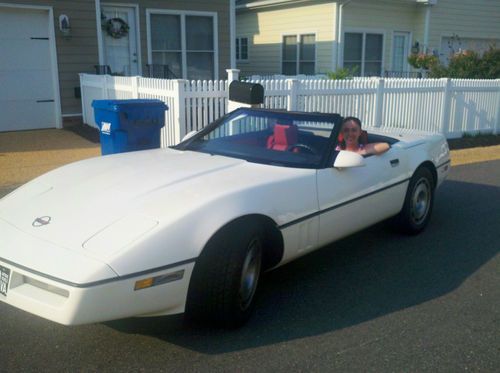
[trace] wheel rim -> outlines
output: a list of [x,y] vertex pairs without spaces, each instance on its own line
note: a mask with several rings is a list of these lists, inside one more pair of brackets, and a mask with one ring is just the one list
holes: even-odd
[[427,216],[429,210],[431,199],[431,187],[429,182],[426,178],[422,178],[416,183],[413,194],[412,198],[411,207],[411,216],[414,223],[418,225],[424,221]]
[[260,274],[261,264],[261,248],[259,240],[256,238],[250,242],[242,269],[239,293],[241,310],[246,310],[250,305],[253,299],[257,287]]

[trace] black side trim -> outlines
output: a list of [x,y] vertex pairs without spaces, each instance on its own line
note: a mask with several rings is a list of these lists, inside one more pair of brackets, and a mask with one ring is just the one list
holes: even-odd
[[442,167],[446,165],[451,163],[451,160],[449,160],[436,167],[437,169]]
[[34,40],[49,40],[49,38],[47,37],[32,37],[29,39]]
[[72,287],[81,288],[86,288],[90,287],[109,283],[123,280],[156,272],[172,268],[191,263],[196,261],[196,258],[186,260],[163,266],[150,269],[129,274],[124,276],[120,276],[92,282],[79,284],[68,281],[43,273],[29,268],[11,261],[4,258],[0,258],[0,260],[4,262],[28,272],[32,273],[45,278],[64,284]]
[[338,204],[317,212],[312,213],[300,218],[287,223],[282,225],[277,228],[284,229],[301,222],[307,220],[311,218],[344,206],[375,194],[391,188],[409,181],[411,179],[409,178],[403,180],[393,184],[387,186],[377,190],[361,196],[345,202]]
[[38,100],[35,102],[40,103],[54,102],[54,100],[52,99],[48,99],[44,100]]

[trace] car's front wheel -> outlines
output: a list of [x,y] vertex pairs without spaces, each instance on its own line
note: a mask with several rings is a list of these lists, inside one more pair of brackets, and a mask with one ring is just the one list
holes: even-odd
[[253,310],[262,267],[263,237],[262,230],[259,225],[252,222],[239,221],[224,228],[212,237],[196,262],[190,284],[186,308],[186,316],[190,319],[225,327],[238,327],[248,320]]
[[409,234],[416,234],[421,232],[429,222],[432,211],[434,199],[434,182],[433,177],[429,169],[424,167],[419,167],[410,180],[403,207],[400,213],[396,218],[396,222],[402,231]]

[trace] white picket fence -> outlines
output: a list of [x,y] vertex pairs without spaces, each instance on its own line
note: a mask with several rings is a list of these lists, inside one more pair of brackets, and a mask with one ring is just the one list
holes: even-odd
[[[368,78],[353,80],[268,80],[256,81],[264,86],[265,98],[264,107],[268,108],[315,112],[339,113],[343,116],[357,116],[368,126],[439,132],[450,138],[459,137],[464,133],[500,133],[500,80],[410,79],[384,78]],[[94,99],[156,98],[165,102],[169,108],[166,114],[166,124],[162,134],[162,146],[177,144],[187,132],[202,128],[227,112],[228,100],[228,82],[237,79],[237,72],[228,69],[229,77],[227,81],[203,81],[170,80],[135,77],[116,77],[104,75],[80,74],[83,122],[95,127],[94,114],[91,104]]]

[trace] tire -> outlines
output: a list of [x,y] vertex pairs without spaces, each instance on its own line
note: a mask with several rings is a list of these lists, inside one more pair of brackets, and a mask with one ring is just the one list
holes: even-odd
[[404,233],[414,235],[420,233],[427,225],[430,219],[433,207],[434,197],[434,181],[430,170],[424,167],[420,167],[415,172],[410,181],[402,210],[396,218],[397,227]]
[[262,228],[254,222],[239,221],[221,230],[212,237],[199,257],[195,265],[189,288],[185,314],[188,320],[206,323],[220,327],[233,328],[241,326],[251,317],[255,304],[255,297],[259,282],[262,264],[263,240]]

